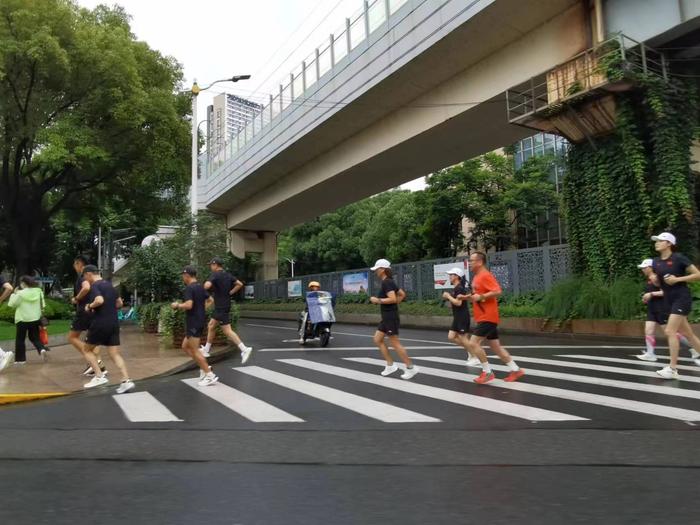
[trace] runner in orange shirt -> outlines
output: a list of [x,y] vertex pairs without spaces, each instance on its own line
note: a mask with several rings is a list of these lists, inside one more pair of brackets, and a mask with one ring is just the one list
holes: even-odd
[[[472,354],[478,356],[481,349],[482,342],[486,339],[492,351],[497,354],[503,363],[507,365],[511,372],[504,380],[508,382],[515,381],[524,375],[524,371],[518,367],[507,350],[499,342],[498,325],[500,321],[497,298],[502,294],[501,287],[493,275],[486,267],[486,255],[481,252],[472,253],[469,259],[472,276],[472,294],[458,297],[470,300],[473,304],[473,314],[477,323],[469,343],[472,348]],[[482,374],[473,381],[479,384],[491,382],[495,377],[488,364],[482,362]]]

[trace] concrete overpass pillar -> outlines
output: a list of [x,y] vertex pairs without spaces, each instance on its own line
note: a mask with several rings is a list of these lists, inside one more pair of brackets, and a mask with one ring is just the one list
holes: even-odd
[[255,278],[266,280],[278,279],[278,265],[277,232],[260,232],[245,230],[229,230],[229,249],[236,258],[245,258],[246,254],[251,253],[257,253],[262,254],[262,267],[261,275]]

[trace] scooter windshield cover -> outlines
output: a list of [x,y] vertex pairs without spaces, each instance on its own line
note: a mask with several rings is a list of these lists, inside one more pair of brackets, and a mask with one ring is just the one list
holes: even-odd
[[313,324],[322,323],[333,323],[336,321],[334,311],[332,304],[332,295],[328,292],[319,291],[317,292],[307,292],[306,300],[308,306],[310,319]]

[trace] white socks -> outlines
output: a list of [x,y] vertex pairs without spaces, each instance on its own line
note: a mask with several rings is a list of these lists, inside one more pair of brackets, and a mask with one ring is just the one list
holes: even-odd
[[208,353],[211,348],[211,343],[207,342],[204,346],[204,350]]
[[646,349],[646,353],[649,354],[653,355],[655,352],[656,340],[655,336],[651,335],[646,335],[645,337]]
[[242,351],[246,351],[247,349],[246,345],[242,342],[238,345],[238,348]]
[[506,365],[511,371],[516,372],[520,370],[519,366],[514,362],[516,361],[511,360],[510,362],[506,363]]
[[482,371],[487,374],[490,374],[491,372],[491,368],[489,363],[487,362],[483,363],[481,363]]

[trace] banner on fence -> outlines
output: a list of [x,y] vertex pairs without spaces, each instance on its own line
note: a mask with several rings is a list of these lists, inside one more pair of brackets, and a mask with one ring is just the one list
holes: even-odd
[[469,279],[468,261],[461,262],[457,262],[444,264],[438,264],[434,265],[434,289],[449,289],[453,288],[449,280],[448,271],[455,267],[465,268],[464,269],[468,281]]
[[254,290],[254,286],[252,285],[246,285],[245,288],[245,299],[254,299],[254,294],[255,296]]
[[343,292],[346,293],[353,294],[368,293],[369,277],[368,272],[358,272],[360,273],[347,274],[343,276]]
[[288,289],[287,293],[288,297],[302,297],[302,280],[295,280],[293,281],[288,281]]

